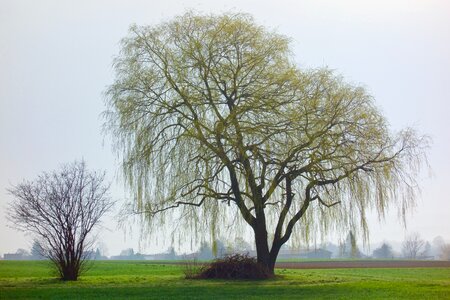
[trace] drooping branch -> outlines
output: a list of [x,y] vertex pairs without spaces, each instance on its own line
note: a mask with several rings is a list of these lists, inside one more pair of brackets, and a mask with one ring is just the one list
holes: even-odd
[[336,201],[331,203],[327,203],[324,201],[323,200],[319,195],[317,195],[311,198],[311,202],[318,199],[319,203],[328,208],[332,207],[341,203],[341,201]]
[[200,207],[204,202],[206,198],[204,197],[197,203],[186,202],[180,201],[175,202],[175,204],[163,208],[155,209],[148,210],[148,209],[133,210],[131,213],[137,215],[142,214],[149,215],[153,215],[169,210],[174,208],[178,208],[181,205],[193,206]]

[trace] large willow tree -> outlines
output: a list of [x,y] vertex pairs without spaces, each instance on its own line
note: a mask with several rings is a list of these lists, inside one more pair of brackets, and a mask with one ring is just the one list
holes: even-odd
[[413,203],[416,187],[415,178],[428,141],[408,129],[396,134],[390,132],[386,121],[364,88],[348,84],[328,70],[301,70],[293,62],[289,48],[289,39],[255,24],[250,16],[243,14],[203,15],[189,13],[156,26],[132,26],[128,36],[122,42],[122,49],[115,61],[115,81],[107,90],[106,126],[115,140],[116,149],[123,159],[123,169],[126,180],[135,196],[134,211],[146,216],[146,220],[164,220],[174,208],[180,210],[179,215],[192,224],[207,222],[213,234],[224,228],[223,222],[230,220],[236,231],[239,223],[232,218],[239,216],[251,227],[254,233],[258,261],[273,271],[275,261],[281,246],[293,235],[307,237],[329,229],[356,227],[366,230],[366,211],[373,208],[382,216],[390,204],[396,204],[402,214]]

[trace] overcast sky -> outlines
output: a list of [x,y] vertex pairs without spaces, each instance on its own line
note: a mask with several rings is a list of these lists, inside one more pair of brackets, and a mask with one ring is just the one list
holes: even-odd
[[[296,59],[301,67],[328,67],[343,75],[347,81],[364,85],[373,96],[395,131],[410,125],[433,138],[433,145],[428,154],[433,176],[424,171],[421,179],[422,195],[417,207],[407,218],[409,227],[404,228],[394,209],[381,224],[375,217],[370,220],[371,241],[375,243],[383,241],[402,240],[408,232],[417,232],[429,240],[439,235],[450,241],[450,200],[448,187],[450,180],[450,2],[443,0],[340,0],[296,0],[258,1],[244,0],[208,1],[204,0],[174,1],[36,1],[0,0],[0,255],[20,248],[30,248],[31,238],[8,227],[5,218],[5,206],[12,199],[5,189],[25,179],[34,179],[40,172],[54,170],[62,163],[84,158],[90,169],[105,169],[113,183],[112,196],[117,199],[124,199],[125,193],[117,179],[118,163],[101,131],[102,120],[99,116],[104,109],[102,93],[113,80],[112,59],[119,51],[118,41],[126,35],[130,24],[156,24],[191,9],[201,12],[246,12],[252,14],[257,22],[292,38],[292,45]],[[109,217],[98,239],[111,255],[128,246],[144,252],[156,252],[166,247],[168,243],[139,243],[138,233],[130,234],[117,229],[115,221]]]

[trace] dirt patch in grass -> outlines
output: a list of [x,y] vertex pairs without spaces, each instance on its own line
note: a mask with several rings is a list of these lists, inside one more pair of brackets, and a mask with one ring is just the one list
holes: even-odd
[[327,261],[295,262],[284,262],[276,263],[276,268],[289,269],[326,269],[349,268],[437,268],[441,267],[446,268],[450,267],[450,261],[423,261],[383,260],[360,260],[356,261]]

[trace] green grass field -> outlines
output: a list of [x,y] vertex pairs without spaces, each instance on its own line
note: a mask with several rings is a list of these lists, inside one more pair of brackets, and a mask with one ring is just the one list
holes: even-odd
[[141,261],[99,261],[78,282],[61,282],[53,277],[46,262],[30,261],[0,261],[0,299],[153,299],[290,299],[450,299],[450,268],[369,269],[290,270],[278,269],[276,279],[261,281],[188,280],[184,279],[183,266],[171,265],[162,265]]

